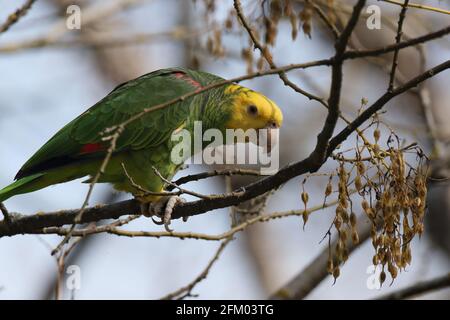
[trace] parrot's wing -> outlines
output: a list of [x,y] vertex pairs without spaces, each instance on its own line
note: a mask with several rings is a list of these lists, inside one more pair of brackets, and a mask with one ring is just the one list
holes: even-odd
[[[103,99],[64,127],[58,132],[27,161],[16,175],[16,179],[47,170],[80,161],[87,158],[104,157],[110,142],[102,140],[102,132],[125,121],[146,108],[158,105],[179,96],[200,89],[205,83],[197,78],[197,73],[182,69],[164,69],[147,74],[117,87]],[[149,113],[128,124],[117,142],[115,152],[130,150],[137,150],[159,145],[170,137],[171,133],[183,123],[189,116],[189,103],[181,102]]]

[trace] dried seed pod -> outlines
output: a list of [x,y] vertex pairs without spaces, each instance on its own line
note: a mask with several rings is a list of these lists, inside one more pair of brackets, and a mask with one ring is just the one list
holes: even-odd
[[282,10],[281,1],[279,0],[272,0],[270,3],[270,11],[271,19],[277,24],[282,14]]
[[333,275],[335,282],[336,280],[340,275],[340,270],[339,266],[336,266],[333,271]]
[[304,228],[307,222],[309,217],[309,213],[306,211],[305,210],[302,214],[303,222],[303,226]]
[[367,212],[367,211],[370,207],[368,201],[366,199],[362,199],[364,200],[361,202],[361,205],[364,211]]
[[397,269],[393,264],[389,263],[388,266],[388,270],[393,280],[397,277],[398,273],[398,270]]
[[291,26],[291,34],[292,40],[296,41],[295,40],[297,37],[298,33],[297,20],[297,15],[296,17],[295,13],[291,13],[293,14],[289,15],[289,18]]
[[347,241],[347,231],[345,229],[341,229],[343,230],[340,230],[339,235],[340,240],[344,243]]
[[342,223],[342,219],[338,214],[335,218],[334,223],[335,228],[338,230],[340,230]]
[[263,70],[264,66],[265,59],[262,57],[260,57],[257,62],[257,69],[260,73]]
[[306,36],[307,35],[310,39],[311,37],[312,21],[313,9],[311,4],[309,3],[305,3],[303,10],[299,13],[299,17],[301,22],[302,22],[302,29]]
[[353,244],[358,244],[359,242],[359,236],[356,230],[353,230],[352,233],[352,240]]
[[362,161],[358,161],[357,164],[357,170],[358,174],[362,176],[362,174],[363,176],[366,170],[366,168],[363,162]]
[[330,274],[332,274],[334,269],[333,259],[330,257],[329,256],[327,263],[327,272]]
[[277,28],[275,22],[270,19],[266,17],[264,20],[265,28],[266,32],[265,37],[265,42],[269,45],[270,45],[274,46],[277,33]]
[[363,187],[361,179],[361,176],[358,174],[355,178],[354,182],[355,188],[359,193],[361,191]]
[[376,143],[379,141],[380,137],[380,132],[379,128],[376,128],[373,133],[374,139]]
[[225,29],[229,30],[228,31],[232,29],[233,29],[233,20],[230,18],[233,16],[229,15],[227,19],[225,21]]
[[340,194],[339,199],[339,204],[345,209],[349,208],[348,207],[348,202],[346,193],[345,193],[341,196]]
[[357,221],[356,214],[353,212],[351,212],[350,217],[350,224],[353,229],[356,225]]
[[342,258],[343,262],[346,262],[348,260],[349,254],[347,248],[344,248],[342,252]]
[[380,283],[382,286],[385,281],[386,279],[386,274],[384,270],[382,270],[380,274]]
[[284,5],[283,12],[285,16],[290,16],[294,13],[293,11],[292,4],[290,0],[284,0]]
[[372,262],[374,266],[378,265],[379,263],[379,258],[377,254],[375,254],[372,259]]
[[349,222],[349,216],[346,210],[343,210],[341,214],[342,219],[344,223],[348,224]]
[[302,202],[304,203],[306,209],[306,207],[307,203],[309,199],[309,196],[307,192],[302,192],[301,195]]

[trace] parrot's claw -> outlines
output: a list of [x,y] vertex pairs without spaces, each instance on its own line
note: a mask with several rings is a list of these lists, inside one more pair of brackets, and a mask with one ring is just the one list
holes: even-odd
[[[156,202],[145,203],[141,203],[141,213],[145,216],[150,217],[154,223],[160,225],[164,225],[167,232],[174,232],[169,226],[171,222],[171,217],[173,210],[176,205],[180,203],[184,203],[186,200],[178,196],[171,196],[162,199]],[[161,219],[159,221],[154,219],[154,215],[155,216]]]

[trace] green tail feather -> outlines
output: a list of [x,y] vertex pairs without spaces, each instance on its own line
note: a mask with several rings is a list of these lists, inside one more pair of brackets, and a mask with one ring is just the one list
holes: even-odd
[[2,202],[15,195],[32,191],[37,188],[36,187],[34,183],[32,183],[32,182],[46,174],[44,173],[37,173],[20,179],[0,190],[0,202]]

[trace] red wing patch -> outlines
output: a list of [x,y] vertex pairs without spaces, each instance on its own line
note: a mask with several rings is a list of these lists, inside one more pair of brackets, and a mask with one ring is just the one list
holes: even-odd
[[175,72],[174,75],[177,79],[179,79],[183,80],[191,85],[195,88],[196,88],[196,92],[202,89],[202,85],[197,81],[193,79],[186,74],[182,72]]
[[94,153],[96,152],[105,150],[105,147],[100,143],[91,143],[83,145],[80,151],[80,154],[87,154]]

